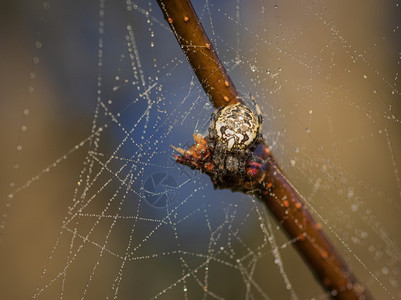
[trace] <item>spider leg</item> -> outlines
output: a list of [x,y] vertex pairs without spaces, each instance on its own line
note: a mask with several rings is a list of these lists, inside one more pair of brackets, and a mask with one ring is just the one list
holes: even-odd
[[261,110],[259,106],[256,102],[254,97],[252,96],[251,95],[251,100],[253,101],[257,115],[258,121],[260,126],[263,122],[263,116]]

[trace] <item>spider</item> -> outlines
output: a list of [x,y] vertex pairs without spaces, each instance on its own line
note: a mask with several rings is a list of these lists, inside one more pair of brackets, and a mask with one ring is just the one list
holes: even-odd
[[218,182],[223,182],[239,176],[245,176],[246,163],[251,158],[254,147],[261,139],[262,122],[263,120],[260,108],[254,101],[257,116],[252,110],[242,103],[238,103],[226,106],[215,111],[212,115],[209,129],[208,142],[212,155],[212,160],[217,172],[214,179]]

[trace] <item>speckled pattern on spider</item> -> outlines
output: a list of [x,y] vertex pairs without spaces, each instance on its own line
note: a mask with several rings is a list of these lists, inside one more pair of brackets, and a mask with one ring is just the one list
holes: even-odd
[[219,172],[221,177],[241,175],[245,175],[245,164],[251,154],[251,149],[261,137],[261,130],[262,116],[259,107],[255,104],[257,115],[249,108],[245,105],[240,103],[226,106],[217,110],[211,117],[208,140],[213,154],[213,162]]

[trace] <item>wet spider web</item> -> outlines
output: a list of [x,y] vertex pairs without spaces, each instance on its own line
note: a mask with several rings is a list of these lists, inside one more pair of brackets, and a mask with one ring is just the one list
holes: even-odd
[[[1,209],[1,298],[71,299],[155,299],[327,299],[330,295],[321,289],[276,222],[259,202],[248,195],[214,190],[209,178],[173,162],[171,144],[184,148],[192,143],[193,132],[205,133],[213,110],[154,1],[102,1],[24,2],[8,5],[10,13],[3,18],[2,30],[13,28],[1,36],[3,51],[1,119],[3,131],[1,165],[3,169],[1,187],[4,204]],[[401,298],[400,213],[401,209],[400,140],[400,3],[396,1],[354,3],[322,1],[261,1],[224,3],[194,0],[194,5],[222,60],[244,98],[250,103],[250,95],[254,96],[264,114],[264,135],[287,176],[307,200],[307,205],[338,248],[353,271],[377,299]]]

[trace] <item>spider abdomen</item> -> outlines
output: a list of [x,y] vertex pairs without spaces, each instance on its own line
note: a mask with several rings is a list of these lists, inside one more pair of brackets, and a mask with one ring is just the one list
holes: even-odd
[[219,141],[227,146],[227,150],[236,149],[245,149],[251,147],[259,134],[260,126],[258,118],[250,108],[240,103],[236,104],[227,106],[218,111],[215,120],[214,128],[216,136],[219,140]]

